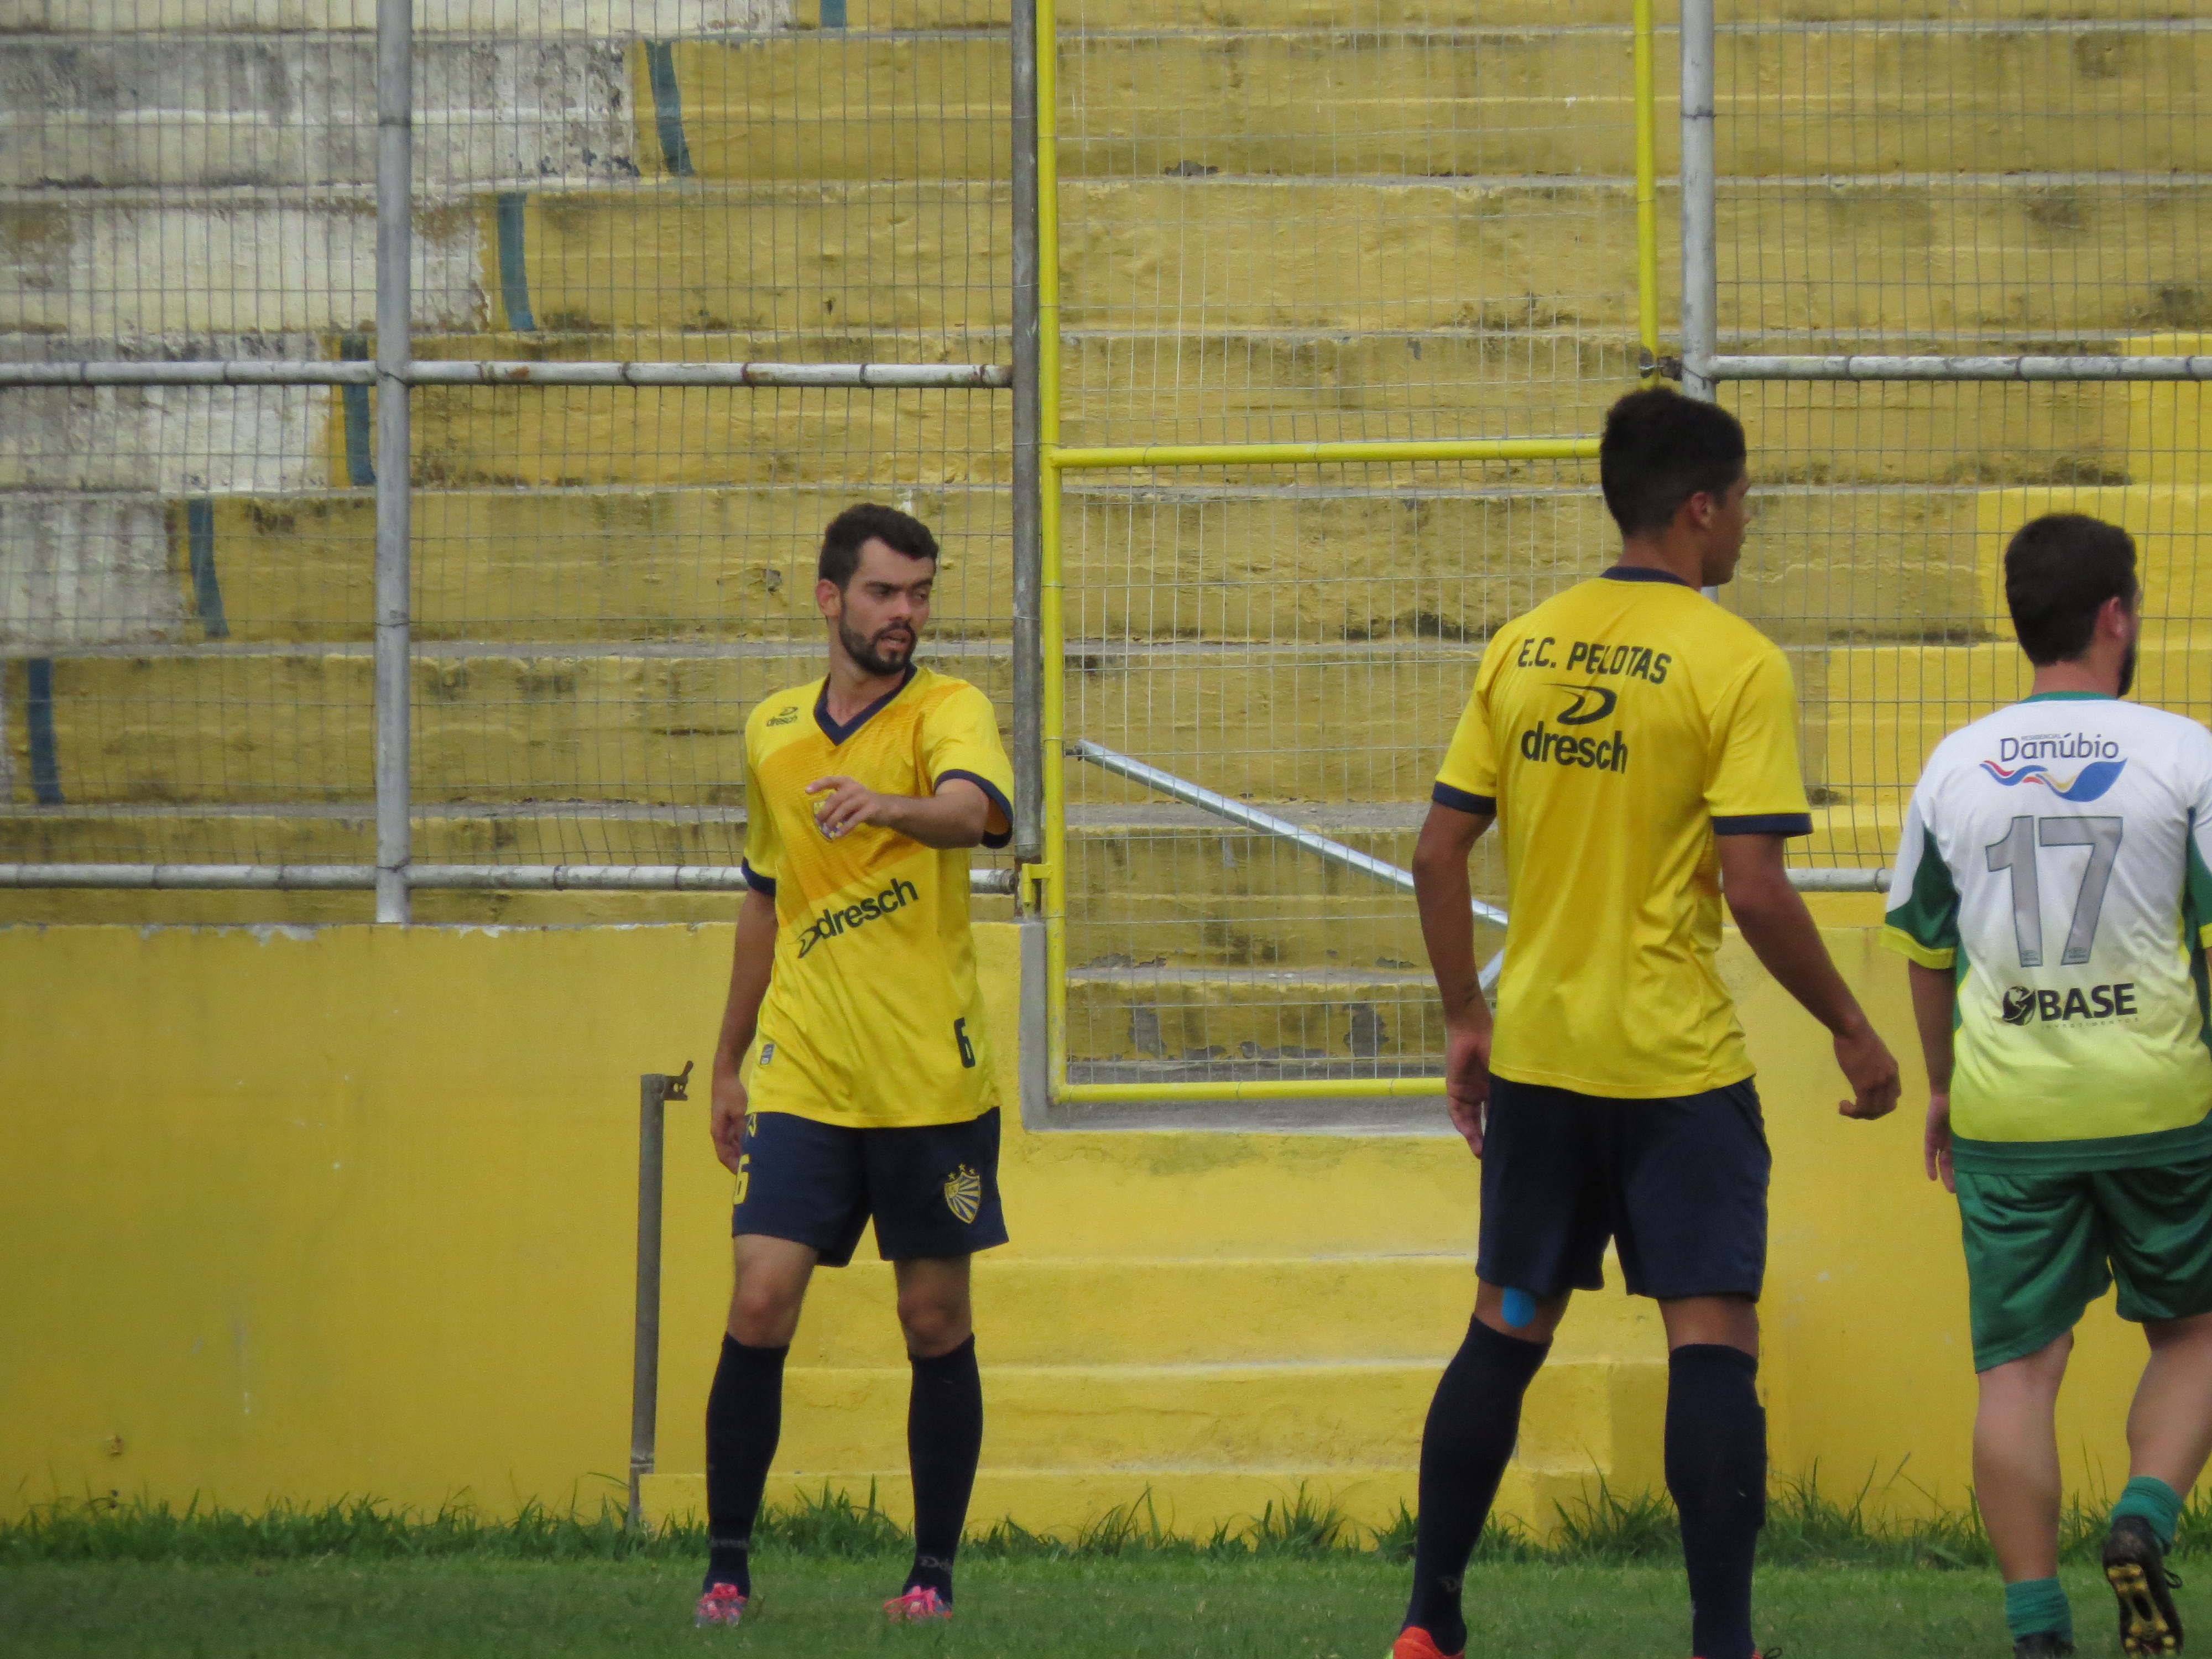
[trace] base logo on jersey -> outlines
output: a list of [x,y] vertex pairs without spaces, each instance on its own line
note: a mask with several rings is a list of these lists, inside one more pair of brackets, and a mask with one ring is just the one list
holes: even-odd
[[2003,992],[2001,1006],[2002,1018],[2008,1025],[2023,1026],[2031,1023],[2061,1024],[2077,1019],[2092,1020],[2135,1017],[2138,1012],[2135,999],[2136,988],[2134,981],[2058,990],[2013,986]]
[[1979,763],[1986,773],[2008,788],[2029,781],[2039,782],[2066,801],[2080,803],[2095,800],[2107,793],[2121,775],[2127,763],[2124,760],[2097,761],[2083,768],[2074,778],[2060,779],[2040,763],[2029,763],[2010,770],[1990,760]]
[[963,1164],[946,1177],[943,1184],[943,1195],[948,1208],[963,1224],[973,1224],[979,1212],[982,1188],[981,1178],[971,1167]]
[[765,1067],[773,1061],[775,1053],[775,1042],[772,1040],[764,1042],[762,1046],[757,1062],[757,1067]]

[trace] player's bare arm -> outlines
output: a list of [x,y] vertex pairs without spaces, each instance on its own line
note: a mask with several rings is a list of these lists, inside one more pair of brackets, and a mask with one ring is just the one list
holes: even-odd
[[946,778],[931,797],[878,793],[848,777],[832,775],[809,783],[806,793],[815,799],[816,819],[824,836],[834,841],[860,823],[891,830],[926,846],[940,850],[975,848],[989,835],[1004,835],[1011,827],[1004,814],[980,787],[963,778]]
[[1475,954],[1468,864],[1472,848],[1494,820],[1438,803],[1431,805],[1417,842],[1412,864],[1421,927],[1447,1023],[1446,1098],[1452,1122],[1478,1158],[1483,1151],[1483,1109],[1488,1094],[1488,1060],[1492,1015],[1480,988]]
[[1724,896],[1743,935],[1765,969],[1831,1033],[1837,1061],[1854,1094],[1839,1106],[1842,1115],[1867,1120],[1881,1118],[1894,1109],[1899,1094],[1899,1067],[1834,966],[1802,898],[1789,884],[1784,863],[1784,837],[1748,833],[1718,837]]
[[1954,1062],[1954,1028],[1956,1007],[1956,984],[1954,972],[1909,963],[1909,982],[1916,1023],[1929,1083],[1929,1099],[1923,1139],[1923,1163],[1929,1180],[1940,1180],[1948,1192],[1956,1192],[1952,1158],[1950,1117],[1950,1091]]
[[759,1009],[768,988],[775,951],[777,923],[775,900],[757,890],[747,893],[739,908],[728,996],[713,1062],[710,1132],[718,1159],[734,1174],[738,1172],[748,1097],[738,1071],[755,1036]]

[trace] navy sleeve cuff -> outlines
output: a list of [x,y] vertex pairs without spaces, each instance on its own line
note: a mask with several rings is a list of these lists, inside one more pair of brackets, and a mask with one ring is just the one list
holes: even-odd
[[1771,835],[1789,837],[1811,835],[1814,827],[1811,815],[1804,813],[1772,814],[1723,817],[1713,817],[1711,823],[1715,836],[1743,835]]
[[771,897],[775,896],[776,883],[774,878],[764,876],[757,872],[746,862],[741,861],[741,871],[746,882],[752,890]]
[[1497,810],[1496,798],[1474,794],[1455,788],[1440,781],[1434,784],[1431,793],[1432,802],[1471,815],[1495,817]]
[[948,780],[957,778],[972,783],[981,789],[1005,817],[1008,825],[1007,830],[995,835],[986,831],[981,843],[985,848],[994,850],[1002,849],[1011,844],[1014,816],[1010,801],[996,784],[974,772],[955,769],[939,775],[933,785],[933,789],[939,788]]

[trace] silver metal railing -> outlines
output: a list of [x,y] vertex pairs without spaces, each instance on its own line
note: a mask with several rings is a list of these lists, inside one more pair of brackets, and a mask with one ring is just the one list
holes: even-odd
[[[79,361],[0,363],[0,387],[376,386],[374,444],[374,769],[376,850],[374,865],[0,863],[0,887],[375,891],[379,922],[406,923],[414,890],[730,891],[744,886],[736,868],[680,866],[502,866],[414,863],[410,789],[411,530],[410,388],[427,386],[474,386],[1019,390],[1016,425],[1014,566],[1016,856],[1033,860],[1042,854],[1036,419],[1036,15],[1034,0],[1012,4],[1012,71],[1014,118],[1014,364],[431,361],[413,358],[411,278],[414,210],[414,0],[376,0],[375,336],[374,361]],[[971,890],[996,895],[1017,890],[1011,870],[976,871]]]

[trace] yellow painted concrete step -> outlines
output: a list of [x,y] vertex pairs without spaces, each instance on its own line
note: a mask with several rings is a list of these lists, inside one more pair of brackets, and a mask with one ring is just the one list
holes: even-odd
[[[1633,326],[1634,213],[1626,180],[1530,183],[1477,179],[1375,183],[1223,177],[1068,181],[1061,187],[1065,325],[1149,329],[1185,314],[1218,328],[1400,329],[1465,325],[1540,294],[1549,316],[1603,330]],[[524,294],[538,327],[577,329],[989,328],[1006,325],[1012,234],[1005,186],[979,183],[753,185],[675,181],[632,190],[533,192],[502,231],[497,202],[484,198],[477,225],[482,286],[505,328]],[[2077,188],[2054,208],[2049,188],[1996,175],[1812,182],[1731,182],[1719,196],[1722,278],[1746,331],[1837,328],[1990,336],[2132,330],[2167,312],[2195,273],[2185,252],[2212,203],[2212,185],[2196,174]],[[2111,270],[2109,246],[2119,236],[2140,249],[2124,280]],[[1758,232],[1779,222],[1796,232],[1784,247]]]
[[[2027,695],[2033,671],[2015,645],[2009,641],[1977,645],[1842,647],[1808,665],[1806,683],[1823,700],[1806,726],[1808,775],[1854,793],[1869,788],[1910,787],[1935,745],[1951,732]],[[2204,641],[2177,624],[2148,629],[2138,665],[2136,698],[2203,720],[2212,715],[2212,662]]]
[[1363,1065],[1430,1073],[1441,1069],[1445,1027],[1425,964],[1399,969],[1149,967],[1072,969],[1068,991],[1067,1052],[1072,1060],[1144,1067],[1161,1062],[1206,1066],[1290,1066],[1294,1074],[1350,1075]]
[[[1240,484],[1093,477],[1073,480],[1063,495],[1068,622],[1079,665],[1110,664],[1115,641],[1306,641],[1317,656],[1379,641],[1413,650],[1485,635],[1561,584],[1595,573],[1612,559],[1618,538],[1588,481],[1546,489],[1483,483],[1410,467],[1395,483],[1348,475],[1338,488],[1258,479]],[[1007,639],[1011,496],[996,487],[823,485],[684,489],[424,489],[416,496],[413,619],[417,640],[763,641],[813,633],[812,574],[821,526],[854,499],[891,501],[932,524],[945,551],[933,617],[939,639]],[[204,641],[215,603],[194,569],[211,574],[225,638],[234,643],[364,641],[369,635],[374,502],[356,491],[190,500],[0,495],[0,541],[40,573],[0,602],[0,635],[27,649]],[[1877,490],[1763,483],[1753,539],[1728,603],[1784,644],[1827,644],[1839,629],[1893,636],[1990,627],[2002,611],[1991,580],[2005,538],[2029,516],[2070,503],[2126,522],[2141,538],[2152,592],[2185,603],[2203,546],[2199,491],[2161,487],[1983,491],[1939,486]],[[87,500],[116,501],[114,512],[80,511]]]
[[[674,807],[741,803],[743,720],[763,695],[816,672],[818,652],[811,639],[792,646],[538,647],[520,644],[445,647],[417,657],[413,692],[419,799],[636,801]],[[1406,803],[1425,799],[1441,745],[1460,712],[1479,648],[1412,652],[1361,646],[1321,653],[1172,647],[1090,654],[1069,678],[1068,731],[1228,793],[1262,802]],[[365,646],[322,648],[236,647],[52,658],[52,730],[64,799],[81,805],[198,801],[240,805],[364,799],[369,775],[372,665]],[[1843,792],[1909,786],[1929,748],[1946,732],[2020,694],[2022,659],[2010,643],[1844,647],[1800,654],[1809,779]],[[2212,702],[2212,669],[2201,645],[2154,635],[2142,656],[2139,685],[2144,700],[2200,714]],[[932,659],[1004,700],[1011,665],[1002,644],[940,642]],[[1087,769],[1070,774],[1075,800],[1088,807],[1141,806],[1154,799],[1141,788]],[[15,800],[32,798],[26,726],[10,722]],[[23,708],[27,670],[9,665],[9,703]]]
[[[1327,27],[1380,29],[1407,27],[1557,27],[1564,19],[1559,7],[1539,0],[1062,0],[1059,14],[1063,32],[1231,27]],[[1005,27],[1000,0],[846,0],[848,27],[878,29]],[[1764,21],[1819,22],[1843,20],[1894,24],[1956,18],[1948,0],[1778,0],[1759,9]],[[2172,0],[2067,0],[2063,17],[2120,21],[2168,19],[2178,14]],[[1975,8],[1977,21],[2040,22],[2054,15],[2046,0],[1992,0]],[[1577,0],[1571,21],[1581,26],[1623,25],[1632,20],[1632,0]],[[791,21],[794,27],[807,28],[817,15],[807,0],[795,0]],[[1662,39],[1672,34],[1671,21],[1662,24]]]
[[[979,1345],[988,1367],[1246,1365],[1383,1360],[1440,1367],[1461,1342],[1472,1309],[1474,1283],[1472,1255],[1155,1258],[1115,1261],[993,1254],[977,1258],[974,1286]],[[791,1356],[793,1369],[896,1369],[903,1361],[890,1268],[865,1247],[852,1267],[815,1274]],[[1553,1362],[1663,1359],[1665,1348],[1655,1304],[1624,1295],[1615,1288],[1577,1297],[1553,1346]]]
[[[413,678],[413,749],[417,799],[644,801],[664,806],[743,805],[743,720],[763,695],[818,671],[812,641],[801,665],[776,647],[775,655],[542,655],[491,647],[489,654],[417,657]],[[371,656],[363,646],[319,652],[243,651],[58,659],[52,670],[52,725],[60,787],[67,802],[358,802],[371,793]],[[18,718],[9,729],[15,800],[28,803],[33,786],[25,723]],[[969,676],[1003,701],[1009,666],[1002,652],[966,659]],[[24,708],[26,668],[6,664],[9,706]],[[936,660],[951,665],[957,650],[939,649]]]
[[[1363,1468],[1410,1461],[1442,1363],[1370,1362],[1267,1365],[986,1365],[986,1466],[1001,1468]],[[1571,1471],[1595,1468],[1629,1477],[1656,1472],[1666,1375],[1664,1360],[1569,1360],[1547,1364],[1530,1387],[1523,1408],[1518,1455],[1529,1466]],[[904,1468],[908,1365],[865,1368],[793,1368],[787,1372],[783,1425],[776,1468],[793,1479]]]
[[[1237,173],[1410,175],[1629,174],[1634,170],[1632,35],[1628,27],[1503,28],[1489,19],[1439,34],[1434,24],[1379,28],[1347,15],[1322,24],[1205,27],[1189,20],[1160,30],[1064,34],[1060,53],[1061,176],[1157,175],[1190,167]],[[1733,176],[2082,170],[2200,171],[2212,146],[2183,114],[2212,58],[2212,42],[2198,32],[2101,30],[2094,22],[1963,34],[1947,22],[1932,26],[1729,33],[1720,36],[1719,170]],[[679,41],[672,52],[684,164],[702,178],[749,180],[1005,176],[1009,45],[1003,33],[882,33],[851,29],[734,41]],[[656,97],[643,44],[632,50],[639,153],[671,167],[663,133],[672,106]],[[1663,76],[1659,125],[1662,173],[1676,167],[1674,99]],[[2124,162],[2116,161],[2115,118],[2129,118]]]
[[[412,510],[413,637],[424,643],[494,635],[545,642],[609,640],[727,642],[804,637],[821,626],[812,598],[822,527],[854,499],[890,500],[932,526],[943,552],[932,612],[938,637],[1005,636],[1011,497],[1000,489],[785,488],[416,492]],[[185,619],[170,636],[194,642],[207,634],[193,563],[195,544],[220,593],[225,638],[235,642],[366,641],[372,636],[374,504],[368,490],[324,495],[216,497],[204,507],[169,504],[167,564]]]

